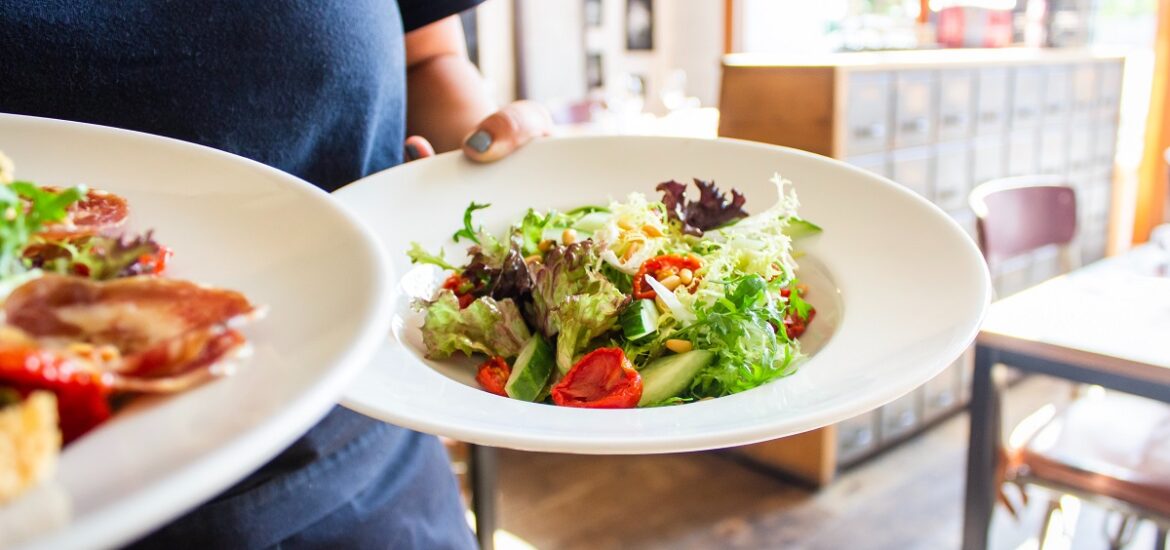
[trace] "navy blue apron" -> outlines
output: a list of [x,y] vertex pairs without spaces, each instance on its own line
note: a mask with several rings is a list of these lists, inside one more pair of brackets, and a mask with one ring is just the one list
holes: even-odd
[[[241,0],[237,1],[97,0],[7,0],[0,5],[0,111],[88,122],[168,136],[229,151],[286,171],[329,191],[402,161],[406,96],[403,34],[474,5],[481,0]],[[471,548],[474,544],[445,451],[435,438],[390,426],[337,407],[328,416],[281,455],[225,493],[138,542],[136,546],[165,548],[366,547],[393,548]]]

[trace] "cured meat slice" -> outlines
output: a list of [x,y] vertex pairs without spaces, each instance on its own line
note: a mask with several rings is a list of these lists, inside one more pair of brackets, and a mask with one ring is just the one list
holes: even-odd
[[92,189],[87,192],[86,196],[68,208],[65,220],[43,228],[38,234],[48,240],[57,240],[90,235],[113,235],[124,224],[129,214],[129,209],[126,199],[116,194]]
[[180,376],[197,381],[187,375],[196,369],[212,375],[208,368],[245,345],[244,337],[232,328],[257,315],[257,310],[241,293],[206,287],[186,281],[143,276],[97,282],[75,277],[49,275],[29,282],[14,290],[4,305],[7,323],[36,339],[44,348],[65,350],[74,355],[91,355],[90,359],[102,364],[102,370],[115,375],[111,380],[116,389],[123,385],[132,386],[138,391],[174,391],[183,388],[161,383],[144,386],[136,382]]

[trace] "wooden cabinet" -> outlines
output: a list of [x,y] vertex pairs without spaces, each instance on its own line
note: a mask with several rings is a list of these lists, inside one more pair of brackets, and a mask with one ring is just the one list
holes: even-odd
[[[719,135],[785,145],[831,156],[887,177],[931,200],[973,235],[975,218],[966,205],[967,195],[976,184],[1007,175],[1052,174],[1063,177],[1078,190],[1081,256],[1087,262],[1105,255],[1111,207],[1113,169],[1121,87],[1122,59],[1081,50],[1003,49],[840,54],[800,59],[744,54],[724,58]],[[967,353],[919,389],[876,410],[828,428],[800,435],[799,449],[790,437],[738,451],[767,465],[791,471],[815,483],[826,483],[837,469],[875,454],[963,406],[969,394],[971,356]],[[1055,258],[1050,250],[1014,261],[993,281],[1000,296],[1019,290],[1055,273]]]

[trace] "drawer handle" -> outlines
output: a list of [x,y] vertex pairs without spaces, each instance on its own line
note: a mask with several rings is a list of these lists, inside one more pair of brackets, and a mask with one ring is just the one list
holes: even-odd
[[872,428],[855,428],[843,441],[843,447],[848,450],[866,447],[872,442],[874,438]]
[[960,125],[966,122],[967,118],[966,116],[958,114],[951,114],[945,116],[942,122],[943,126],[952,127]]
[[990,112],[984,112],[980,114],[980,121],[987,123],[991,123],[995,122],[999,120],[1000,116],[998,112],[988,111]]
[[1032,118],[1035,114],[1035,109],[1027,107],[1024,107],[1017,109],[1016,114],[1018,118]]
[[944,408],[949,406],[955,402],[955,398],[952,391],[945,391],[935,396],[934,401],[935,406],[940,408]]
[[924,117],[920,117],[905,121],[901,125],[902,132],[911,133],[925,133],[929,127],[929,121]]
[[854,133],[855,137],[862,139],[879,139],[885,137],[886,133],[885,125],[880,123],[876,123],[869,125],[855,128]]

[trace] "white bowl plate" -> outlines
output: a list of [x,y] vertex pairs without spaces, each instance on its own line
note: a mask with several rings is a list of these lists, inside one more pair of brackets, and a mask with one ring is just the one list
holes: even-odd
[[[407,427],[474,443],[527,450],[604,454],[680,452],[740,445],[795,434],[834,423],[890,402],[932,378],[960,355],[974,337],[990,297],[989,277],[979,252],[968,235],[937,207],[895,183],[832,159],[791,149],[741,141],[645,137],[589,137],[539,140],[501,162],[479,166],[455,154],[441,155],[375,174],[334,194],[380,236],[396,270],[393,336],[345,394],[343,404],[365,414]],[[739,394],[677,406],[644,409],[602,410],[565,408],[506,399],[478,389],[473,379],[474,362],[460,359],[438,362],[424,359],[420,314],[411,310],[410,301],[434,288],[437,273],[428,266],[411,266],[406,254],[412,240],[431,251],[443,246],[449,259],[462,261],[466,246],[450,242],[470,200],[493,205],[477,213],[477,222],[500,234],[530,207],[566,209],[587,204],[606,204],[636,191],[655,198],[654,185],[667,180],[713,179],[722,189],[735,188],[745,193],[749,212],[760,212],[773,204],[778,196],[769,179],[775,171],[792,180],[801,203],[800,215],[825,229],[822,235],[798,242],[800,277],[812,287],[808,299],[819,311],[802,341],[810,356],[796,374]]]
[[128,543],[223,490],[276,454],[321,418],[384,340],[389,327],[392,272],[373,235],[325,193],[290,175],[224,152],[164,138],[96,126],[3,114],[0,118],[0,149],[15,161],[17,177],[40,184],[66,185],[83,184],[120,194],[130,202],[129,230],[154,229],[157,240],[175,250],[167,275],[244,292],[254,303],[267,306],[267,317],[244,330],[254,350],[233,375],[177,395],[138,399],[108,422],[64,450],[56,478],[30,494],[0,508],[0,547],[19,543],[42,548],[107,547]]

